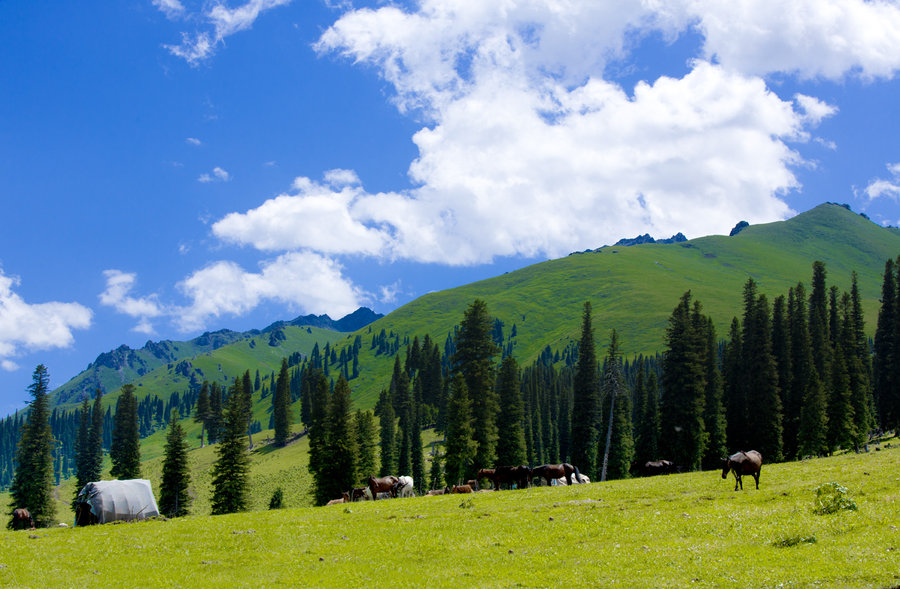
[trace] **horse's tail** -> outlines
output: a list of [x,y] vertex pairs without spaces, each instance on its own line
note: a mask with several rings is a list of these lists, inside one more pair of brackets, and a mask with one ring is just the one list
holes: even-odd
[[576,483],[581,484],[581,476],[579,470],[574,464],[573,467],[575,473],[576,479]]

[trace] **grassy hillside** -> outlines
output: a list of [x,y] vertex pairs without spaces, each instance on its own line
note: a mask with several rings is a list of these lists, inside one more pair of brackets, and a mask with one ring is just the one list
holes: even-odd
[[[15,586],[259,586],[294,585],[334,587],[405,583],[420,586],[553,586],[572,583],[594,587],[892,587],[900,584],[897,553],[900,548],[900,453],[894,440],[891,449],[763,467],[760,490],[733,491],[733,480],[723,481],[716,471],[582,485],[362,503],[128,524],[0,533],[0,583]],[[858,510],[819,515],[813,512],[816,487],[831,482],[843,484]]]
[[[504,334],[508,337],[515,325],[514,352],[521,365],[532,362],[547,345],[560,350],[579,338],[583,302],[592,302],[597,346],[605,346],[611,329],[617,329],[624,354],[661,352],[668,318],[683,293],[689,289],[715,321],[719,338],[726,336],[732,317],[741,313],[743,285],[751,276],[771,301],[802,280],[809,289],[814,260],[825,261],[829,284],[849,291],[852,271],[857,271],[869,334],[874,333],[885,261],[900,254],[900,236],[838,205],[826,204],[783,222],[748,227],[733,237],[710,236],[675,244],[648,244],[625,247],[608,247],[537,264],[498,277],[422,296],[362,330],[364,344],[383,329],[402,338],[429,333],[441,346],[474,298],[485,299],[490,313],[504,322]],[[365,408],[374,405],[378,391],[388,383],[393,359],[377,356],[365,344],[360,359],[362,378],[353,382],[355,399]]]

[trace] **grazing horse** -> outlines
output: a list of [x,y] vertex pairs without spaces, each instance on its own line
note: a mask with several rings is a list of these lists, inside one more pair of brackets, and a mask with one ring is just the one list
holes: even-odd
[[502,484],[509,484],[511,487],[514,483],[518,488],[528,488],[529,483],[531,476],[531,469],[525,465],[519,466],[498,466],[495,470],[493,482],[496,490],[498,490]]
[[398,477],[392,475],[379,478],[372,476],[368,477],[368,487],[372,495],[373,499],[377,499],[379,493],[389,493],[392,498],[396,498],[396,490],[395,486],[399,481]]
[[673,462],[668,460],[661,460],[657,461],[649,461],[644,464],[644,472],[646,476],[651,476],[663,474],[670,474],[675,472],[675,466]]
[[16,508],[12,514],[12,518],[7,527],[12,530],[35,529],[35,523],[28,509],[24,508]]
[[351,503],[362,500],[366,500],[366,496],[365,492],[367,489],[367,487],[362,487],[358,488],[352,488],[349,494]]
[[398,496],[403,498],[414,497],[415,495],[413,478],[409,476],[400,476],[398,481],[392,490],[394,496]]
[[572,484],[571,475],[576,473],[576,482],[580,483],[581,476],[578,468],[568,463],[550,464],[538,466],[531,470],[530,477],[539,477],[545,479],[549,487],[551,480],[565,477],[568,486]]
[[499,490],[498,484],[496,478],[496,469],[480,469],[477,473],[476,480],[480,480],[485,479],[490,481],[494,490]]
[[736,480],[735,491],[739,488],[742,490],[742,475],[752,475],[756,483],[756,489],[759,489],[759,479],[762,462],[762,458],[759,452],[753,450],[745,452],[738,452],[728,457],[725,461],[722,473],[722,478],[726,480],[729,470],[733,472]]

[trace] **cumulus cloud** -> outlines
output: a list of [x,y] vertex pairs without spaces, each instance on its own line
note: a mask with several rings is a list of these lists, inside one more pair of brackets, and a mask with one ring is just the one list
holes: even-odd
[[211,173],[203,173],[198,178],[198,182],[204,183],[217,182],[228,182],[231,178],[230,174],[225,170],[218,166],[213,169]]
[[183,15],[186,10],[179,0],[152,0],[152,4],[162,12],[170,19],[175,19]]
[[189,137],[185,139],[186,143],[187,143],[194,146],[198,146],[202,145],[202,141],[198,139],[193,137]]
[[871,181],[863,191],[870,201],[879,198],[886,197],[896,199],[900,199],[900,163],[895,163],[885,165],[892,176],[891,180],[878,178]]
[[93,311],[77,303],[50,302],[44,303],[28,303],[14,291],[14,287],[19,285],[18,278],[5,275],[0,269],[0,361],[4,370],[14,370],[18,367],[12,359],[23,352],[69,347],[74,341],[72,330],[90,328]]
[[103,272],[106,282],[106,290],[98,296],[101,304],[112,307],[119,312],[138,319],[138,323],[134,330],[142,333],[153,334],[154,330],[150,319],[162,316],[167,312],[160,303],[156,295],[137,298],[130,295],[136,283],[137,277],[135,273],[127,273],[114,269],[110,269]]
[[227,315],[240,315],[248,312],[266,300],[287,304],[292,309],[306,313],[327,314],[337,319],[357,309],[364,295],[343,274],[341,265],[323,256],[308,252],[292,252],[261,264],[260,273],[248,272],[229,260],[217,262],[195,272],[179,284],[179,288],[191,299],[192,303],[178,310],[177,317],[182,330],[189,331],[201,328],[209,319]]
[[[194,66],[213,55],[218,45],[222,44],[227,37],[241,31],[251,28],[260,14],[273,8],[288,4],[292,0],[251,0],[234,8],[229,8],[223,3],[216,2],[203,13],[202,18],[206,24],[206,30],[195,31],[194,33],[183,32],[180,45],[165,45],[171,54],[184,59]],[[156,5],[178,4],[178,0],[154,0]]]

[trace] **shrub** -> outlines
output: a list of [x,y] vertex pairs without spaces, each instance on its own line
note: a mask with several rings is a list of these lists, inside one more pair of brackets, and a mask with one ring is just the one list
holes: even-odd
[[269,503],[269,509],[281,509],[283,506],[283,492],[280,486],[274,492],[272,497]]
[[839,511],[846,510],[857,511],[857,504],[849,496],[846,488],[836,482],[830,482],[819,486],[815,490],[816,494],[814,512],[819,515],[831,514]]

